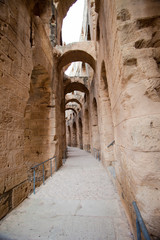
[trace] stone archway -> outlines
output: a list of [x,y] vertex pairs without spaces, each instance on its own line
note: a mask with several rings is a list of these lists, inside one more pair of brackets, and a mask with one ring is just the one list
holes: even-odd
[[75,121],[72,126],[72,138],[71,136],[72,141],[72,145],[73,147],[77,147],[77,127]]
[[71,102],[71,103],[75,103],[74,102],[78,104],[79,104],[80,108],[82,108],[82,104],[81,103],[78,99],[74,98],[66,100],[65,105],[66,105]]
[[71,83],[70,83],[66,86],[64,91],[65,95],[68,93],[75,91],[79,91],[83,92],[87,94],[89,94],[89,92],[87,88],[84,84],[77,82],[73,82]]
[[83,149],[83,130],[82,121],[80,117],[78,121],[79,129],[79,145],[80,149]]
[[[44,67],[40,65],[37,65],[32,72],[31,78],[30,93],[28,101],[26,106],[25,113],[25,121],[24,141],[25,139],[24,155],[25,161],[28,169],[38,163],[40,163],[49,158],[53,157],[53,153],[54,149],[53,145],[54,143],[54,135],[52,135],[53,120],[49,118],[52,110],[50,106],[51,100],[51,96],[50,79],[48,73]],[[45,165],[46,177],[48,172],[48,165],[47,162]]]
[[109,165],[114,161],[113,150],[113,146],[107,147],[114,139],[114,133],[113,126],[111,109],[111,105],[109,96],[107,79],[106,74],[106,70],[104,60],[101,65],[100,87],[99,92],[100,90],[100,96],[99,100],[100,108],[100,122],[99,126],[100,132],[101,152],[101,157],[104,164],[108,166]]
[[98,117],[97,102],[95,98],[94,97],[92,104],[92,148],[96,148],[98,151],[100,148],[100,143],[99,130],[98,121]]
[[67,146],[71,146],[71,130],[69,125],[67,128]]
[[66,110],[64,111],[71,110],[77,115],[77,111],[72,107],[68,107],[64,109]]
[[60,70],[65,66],[73,62],[80,61],[84,63],[88,63],[92,68],[94,70],[95,70],[96,64],[96,56],[95,45],[93,41],[88,41],[84,42],[81,42],[69,44],[65,46],[56,46],[57,50],[61,52],[61,57],[59,58],[58,65],[59,70]]
[[84,113],[83,124],[84,128],[83,126],[83,137],[84,135],[83,139],[83,142],[85,150],[89,151],[90,149],[90,134],[89,119],[89,113],[88,109],[85,109]]

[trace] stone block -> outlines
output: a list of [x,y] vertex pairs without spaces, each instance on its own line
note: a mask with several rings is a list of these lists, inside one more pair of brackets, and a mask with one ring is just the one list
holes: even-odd
[[27,180],[28,176],[27,177],[27,172],[25,168],[25,165],[23,168],[19,168],[13,169],[13,168],[8,172],[5,173],[5,190],[6,192],[18,185],[26,180]]
[[5,151],[7,146],[7,132],[3,130],[0,130],[0,149],[1,151]]
[[2,52],[0,50],[0,69],[5,72],[10,73],[11,71],[11,66],[12,62],[10,58]]
[[10,44],[9,49],[8,55],[11,60],[18,66],[21,67],[22,63],[22,56],[18,50],[16,50],[18,49],[14,47],[13,44]]
[[8,193],[3,195],[2,195],[0,199],[0,218],[4,217],[9,211],[10,209],[11,195],[12,194]]
[[22,130],[24,127],[24,120],[22,116],[18,116],[18,115],[12,112],[6,111],[2,111],[1,117],[0,120],[0,129],[15,130],[16,128],[16,132],[18,130]]
[[14,208],[20,204],[28,195],[30,191],[30,183],[27,181],[24,182],[16,187],[14,189],[13,187],[12,194],[12,208]]
[[[4,177],[0,172],[0,195],[2,195],[4,191]],[[1,158],[1,157],[0,156],[0,158]]]
[[7,94],[3,91],[4,90],[0,88],[0,99],[1,107],[1,111],[4,110],[5,111],[8,107],[8,96],[5,95]]
[[4,53],[8,53],[9,49],[9,40],[4,36],[0,33],[0,50]]
[[16,19],[18,16],[18,4],[16,4],[12,1],[9,1],[9,7],[12,17],[13,15]]
[[7,144],[8,150],[18,149],[23,148],[24,140],[24,135],[23,131],[21,132],[9,131],[8,134],[8,139]]
[[10,25],[15,33],[17,33],[18,29],[18,27],[17,18],[12,14],[10,14]]
[[0,10],[1,8],[0,15],[0,19],[5,22],[9,22],[10,16],[8,7],[5,3],[1,2],[0,3]]
[[12,111],[24,116],[24,112],[26,104],[26,103],[27,102],[22,99],[14,95],[11,95],[9,99],[9,109],[13,110]]
[[8,153],[4,150],[5,151],[1,151],[0,154],[0,161],[1,165],[0,166],[1,166],[0,170],[0,174],[3,176],[4,173],[7,169],[8,171],[9,165],[10,161],[11,163],[12,158],[9,158]]

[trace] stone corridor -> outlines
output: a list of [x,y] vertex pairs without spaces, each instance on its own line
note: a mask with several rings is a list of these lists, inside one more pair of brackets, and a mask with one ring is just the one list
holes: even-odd
[[118,195],[105,170],[100,162],[94,158],[91,154],[77,148],[68,147],[68,157],[66,162],[53,176],[46,181],[44,185],[36,189],[36,195],[32,194],[20,205],[4,218],[1,222],[0,227],[1,239],[20,240],[45,240],[49,239],[62,240],[90,240],[128,240],[133,238],[129,229],[129,226]]

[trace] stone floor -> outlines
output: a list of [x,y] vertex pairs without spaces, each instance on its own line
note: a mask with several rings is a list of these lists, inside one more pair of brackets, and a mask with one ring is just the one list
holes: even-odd
[[29,240],[45,240],[49,239],[56,240],[129,240],[133,239],[132,235],[119,198],[106,172],[101,163],[90,154],[82,150],[75,148],[69,148],[68,151],[69,157],[63,167],[50,178],[46,181],[44,185],[37,189],[35,195],[31,195],[19,206],[0,222],[0,239]]

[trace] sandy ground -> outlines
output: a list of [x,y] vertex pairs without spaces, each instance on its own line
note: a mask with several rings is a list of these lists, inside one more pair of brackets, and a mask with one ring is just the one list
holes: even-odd
[[106,172],[101,163],[90,154],[82,150],[75,148],[69,148],[68,152],[69,156],[64,166],[50,178],[45,183],[45,184],[38,188],[35,195],[33,194],[14,210],[3,219],[0,223],[0,239],[23,240],[91,240],[129,240],[133,239],[130,229],[119,198]]

